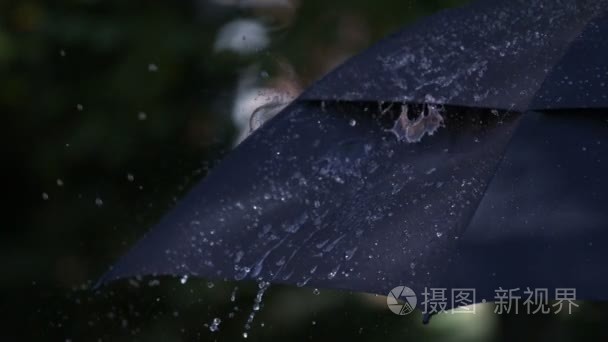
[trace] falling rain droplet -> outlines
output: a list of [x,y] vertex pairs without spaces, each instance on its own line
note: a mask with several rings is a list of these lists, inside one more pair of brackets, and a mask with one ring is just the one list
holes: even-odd
[[208,282],[207,285],[208,288],[213,288],[215,286],[213,282]]
[[319,295],[320,293],[319,289],[315,288],[313,291],[314,296],[315,295]]
[[247,332],[243,332],[242,336],[244,337],[242,338],[248,338],[248,333]]
[[103,206],[103,204],[104,204],[102,199],[98,197],[98,198],[95,199],[95,205],[99,207]]
[[148,66],[148,71],[151,72],[157,72],[158,70],[158,66],[156,64],[152,63],[151,62]]
[[180,280],[181,285],[182,284],[186,284],[186,283],[188,280],[188,275],[184,275]]
[[138,115],[138,120],[143,121],[147,119],[147,114],[144,112],[139,112]]
[[78,111],[82,111],[84,108],[82,104],[77,104],[76,107]]
[[49,199],[49,195],[46,193],[42,193],[42,199],[46,201],[47,200]]
[[57,179],[56,182],[57,186],[61,186],[60,187],[64,185],[64,183],[62,179]]
[[441,232],[436,232],[436,236],[439,238],[442,237],[443,233]]
[[[249,330],[257,312],[260,310],[265,292],[268,288],[270,284],[269,282],[261,281],[258,283],[259,290],[254,300],[254,304],[244,327],[246,331]],[[244,332],[242,336],[246,337],[247,332]]]
[[209,327],[209,330],[212,332],[217,332],[219,330],[219,326],[221,322],[221,319],[217,318],[214,318],[212,323]]
[[130,173],[127,174],[127,179],[129,182],[133,182],[134,180],[134,175]]
[[351,127],[357,126],[356,125],[357,123],[355,119],[350,119],[349,124]]

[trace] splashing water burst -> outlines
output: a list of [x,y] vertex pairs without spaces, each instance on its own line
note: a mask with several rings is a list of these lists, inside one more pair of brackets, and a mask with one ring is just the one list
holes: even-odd
[[420,142],[425,135],[432,136],[440,127],[444,127],[444,119],[440,112],[439,108],[435,105],[430,104],[426,104],[422,112],[415,118],[411,119],[409,116],[409,111],[408,106],[404,104],[402,107],[402,111],[399,117],[390,131],[401,141],[405,141],[409,143],[415,143]]

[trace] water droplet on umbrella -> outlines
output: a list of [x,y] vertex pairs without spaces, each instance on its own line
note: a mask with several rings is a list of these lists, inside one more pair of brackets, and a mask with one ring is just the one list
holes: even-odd
[[345,252],[345,260],[350,260],[354,255],[358,248],[359,247],[356,247],[352,249]]
[[341,265],[338,265],[338,266],[334,268],[330,273],[329,271],[328,278],[328,279],[332,279],[336,276]]

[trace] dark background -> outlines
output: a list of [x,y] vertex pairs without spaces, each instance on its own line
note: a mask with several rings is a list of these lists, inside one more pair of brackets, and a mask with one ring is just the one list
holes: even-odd
[[[242,339],[245,323],[253,307],[258,284],[213,282],[192,278],[185,284],[170,278],[121,281],[97,291],[90,290],[95,281],[198,180],[243,136],[251,109],[280,97],[285,102],[345,59],[389,33],[424,15],[467,1],[405,0],[256,0],[128,1],[59,1],[0,1],[0,108],[3,118],[4,221],[0,239],[4,275],[1,282],[2,334],[11,340],[94,341],[169,341]],[[554,340],[607,337],[603,326],[607,305],[585,303],[572,315],[527,316],[495,315],[491,305],[478,306],[478,315],[441,315],[423,327],[418,313],[403,317],[391,314],[385,306],[385,297],[328,290],[270,286],[248,334],[248,339],[320,340],[325,339],[402,340],[419,338],[454,341],[531,339]],[[250,19],[264,28],[268,43],[246,53],[217,47],[223,25],[239,19]],[[214,318],[222,319],[217,333],[208,329]],[[243,35],[241,43],[255,45],[256,36]],[[237,286],[235,301],[230,298]]]

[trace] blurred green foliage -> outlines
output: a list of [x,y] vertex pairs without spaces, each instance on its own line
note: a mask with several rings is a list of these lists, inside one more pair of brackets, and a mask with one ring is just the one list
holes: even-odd
[[[8,218],[1,233],[1,256],[5,275],[2,282],[3,304],[20,332],[51,340],[119,341],[142,340],[172,341],[240,338],[255,295],[256,284],[218,283],[209,289],[205,280],[192,280],[185,287],[176,280],[161,279],[159,286],[148,286],[149,278],[134,285],[124,281],[98,292],[87,290],[94,281],[232,147],[237,131],[231,116],[237,85],[242,72],[253,64],[268,72],[271,81],[287,73],[301,90],[337,64],[405,24],[446,7],[457,6],[467,1],[416,0],[340,1],[303,0],[291,2],[291,6],[246,7],[236,1],[166,1],[28,0],[0,2],[0,109],[4,118],[5,169],[8,192],[4,206]],[[405,318],[391,315],[378,297],[326,290],[316,297],[310,290],[273,286],[248,338],[398,340],[420,338],[463,340],[533,336],[558,340],[575,336],[597,337],[603,334],[586,326],[600,323],[599,307],[588,305],[575,317],[514,318],[479,315],[467,323],[438,317],[431,327],[421,326],[419,315]],[[213,50],[219,28],[235,18],[255,18],[270,28],[271,45],[249,56]],[[215,317],[223,317],[219,333],[211,333],[206,325]],[[242,287],[235,302],[229,301],[233,286]]]

